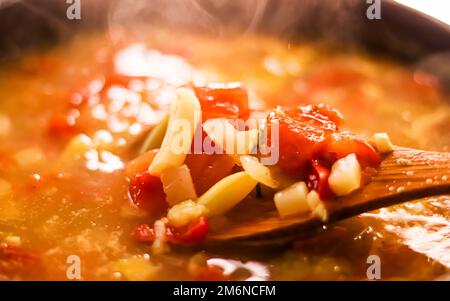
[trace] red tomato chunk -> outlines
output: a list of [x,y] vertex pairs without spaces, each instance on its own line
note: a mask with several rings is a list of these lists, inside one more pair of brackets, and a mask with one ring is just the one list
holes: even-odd
[[152,175],[147,171],[137,173],[135,177],[130,182],[129,190],[131,198],[136,206],[140,208],[153,215],[158,215],[162,213],[167,209],[168,205],[166,201],[166,196],[163,190],[163,186],[161,180],[157,177]]
[[271,122],[277,122],[279,126],[279,137],[280,157],[278,165],[285,171],[294,174],[303,174],[306,167],[313,160],[319,159],[330,163],[351,153],[355,153],[363,167],[376,165],[380,162],[380,158],[378,154],[370,145],[347,133],[338,131],[339,127],[342,123],[343,119],[339,112],[326,106],[320,105],[316,106],[302,106],[288,109],[278,108],[271,113],[268,117],[269,132],[271,131]]
[[200,102],[204,121],[212,118],[240,118],[245,119],[249,116],[248,95],[246,90],[240,86],[235,84],[222,84],[220,85],[214,85],[203,87],[196,87],[195,92]]

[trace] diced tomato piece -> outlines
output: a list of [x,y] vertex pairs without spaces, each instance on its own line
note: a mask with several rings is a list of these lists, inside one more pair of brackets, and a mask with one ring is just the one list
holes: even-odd
[[307,185],[310,190],[315,190],[320,194],[321,199],[326,199],[333,195],[328,184],[328,179],[330,172],[330,168],[323,163],[318,160],[312,160],[308,169],[306,173],[306,181]]
[[362,167],[375,166],[379,164],[381,160],[380,156],[373,147],[366,143],[362,141],[353,135],[349,133],[345,132],[337,133],[332,135],[331,139],[328,140],[325,147],[325,151],[330,157],[330,155],[336,160],[344,157],[354,152],[358,159],[358,160]]
[[[200,217],[185,227],[179,228],[170,227],[166,227],[166,235],[168,243],[175,245],[194,245],[202,242],[206,237],[208,233],[209,226],[208,225],[208,221],[206,217]],[[136,227],[132,234],[133,238],[139,242],[150,243],[154,242],[155,236],[154,229],[147,224],[143,224]]]
[[203,241],[206,237],[208,233],[208,221],[206,217],[200,217],[199,219],[189,224],[186,228],[181,230],[177,229],[172,230],[172,236],[171,241],[177,244],[188,245],[192,245],[197,244]]
[[151,214],[156,215],[163,213],[167,209],[168,205],[166,201],[166,196],[163,190],[163,185],[161,181],[158,177],[152,175],[147,171],[143,172],[137,173],[135,177],[130,181],[129,190],[131,198],[136,206],[142,209]]
[[142,154],[128,163],[125,170],[126,176],[130,179],[132,179],[139,173],[147,171],[155,156],[158,151],[158,149],[154,149],[146,152]]
[[305,167],[308,162],[320,155],[323,150],[324,143],[329,135],[337,131],[337,125],[328,116],[324,114],[324,108],[308,106],[301,106],[291,109],[277,109],[268,115],[268,137],[271,137],[272,122],[278,123],[279,129],[278,137],[279,139],[279,165],[283,170],[293,173],[297,173]]
[[154,229],[147,224],[142,224],[137,226],[134,230],[132,234],[132,236],[136,241],[149,243],[154,241],[155,237]]
[[221,179],[231,174],[235,162],[232,157],[224,154],[188,154],[184,163],[189,167],[196,191],[198,195],[201,195]]
[[57,137],[63,137],[72,135],[76,133],[77,132],[76,125],[76,119],[72,116],[68,116],[64,114],[56,114],[51,117],[51,118],[49,122],[49,127],[48,129],[50,134]]
[[240,118],[245,119],[249,116],[248,95],[246,90],[239,85],[233,84],[225,84],[223,85],[214,85],[202,87],[196,87],[195,92],[200,102],[202,111],[202,117],[204,121],[213,118]]
[[379,165],[380,160],[380,156],[371,146],[352,135],[345,132],[338,132],[338,126],[342,123],[343,119],[339,112],[326,106],[302,106],[292,109],[277,109],[268,116],[268,120],[269,138],[271,136],[272,122],[277,122],[279,126],[279,152],[280,156],[278,165],[285,171],[294,174],[301,175],[307,165],[311,160],[320,159],[325,160],[330,163],[351,153],[355,153],[363,167]]
[[321,104],[318,105],[314,107],[317,112],[318,113],[324,116],[328,117],[329,120],[333,122],[336,126],[338,129],[343,123],[344,119],[341,113],[337,110],[327,105]]

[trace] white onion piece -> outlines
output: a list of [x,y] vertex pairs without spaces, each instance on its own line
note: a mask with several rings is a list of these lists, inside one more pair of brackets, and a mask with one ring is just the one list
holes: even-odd
[[387,133],[375,133],[371,139],[369,141],[370,144],[375,147],[378,152],[383,153],[388,153],[393,151],[393,146]]
[[280,216],[283,217],[310,212],[310,208],[306,200],[308,192],[308,189],[305,183],[301,181],[294,184],[283,190],[276,193],[274,197],[274,202]]
[[235,206],[251,192],[257,184],[257,182],[245,172],[239,172],[224,178],[215,184],[198,199],[197,203],[204,206],[208,209],[208,216],[215,216],[223,214]]
[[214,119],[210,119],[204,122],[203,127],[204,130],[213,141],[222,148],[225,153],[230,155],[234,155],[241,154],[239,155],[249,154],[253,151],[258,141],[258,129],[253,129],[245,131],[238,131],[226,118],[216,118]]
[[261,183],[269,187],[274,188],[279,187],[279,183],[273,177],[269,168],[260,163],[256,157],[246,155],[239,157],[243,168],[252,178]]
[[354,153],[352,153],[343,158],[336,161],[332,166],[328,181],[330,188],[336,195],[341,196],[346,195],[359,188],[361,181],[361,168],[356,156]]
[[161,173],[160,178],[163,184],[163,188],[166,195],[166,200],[171,207],[181,202],[188,200],[196,200],[197,196],[190,172],[189,168],[185,165],[177,167],[173,167],[166,169]]
[[319,195],[314,189],[307,194],[306,200],[313,214],[320,218],[325,223],[328,219],[328,213],[325,205],[321,199]]
[[183,164],[186,156],[190,150],[193,136],[200,120],[201,110],[199,101],[195,95],[191,90],[184,88],[180,88],[176,91],[177,97],[172,103],[170,109],[170,117],[166,133],[163,140],[160,148],[149,168],[150,173],[154,175],[160,175],[162,171],[170,167],[177,167]]

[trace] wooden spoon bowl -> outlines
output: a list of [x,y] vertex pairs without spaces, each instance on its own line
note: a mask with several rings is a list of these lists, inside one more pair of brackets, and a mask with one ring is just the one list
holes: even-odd
[[[450,153],[442,152],[432,152],[396,147],[394,151],[386,156],[378,168],[377,172],[368,184],[351,194],[334,200],[325,202],[329,217],[327,224],[376,209],[424,197],[450,193]],[[207,244],[214,244],[228,242],[251,241],[256,242],[266,240],[280,240],[295,236],[300,231],[305,231],[325,224],[316,216],[309,214],[280,218],[272,203],[268,203],[260,207],[254,216],[232,222],[222,230],[212,232],[208,237]]]

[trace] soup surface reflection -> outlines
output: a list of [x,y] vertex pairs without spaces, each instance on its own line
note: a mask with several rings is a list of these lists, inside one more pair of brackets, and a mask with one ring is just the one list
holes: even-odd
[[[429,150],[450,151],[450,98],[443,93],[434,77],[405,67],[393,61],[362,53],[350,53],[309,43],[293,44],[267,37],[250,36],[221,39],[195,35],[152,30],[141,40],[124,33],[114,35],[114,43],[109,33],[78,36],[68,43],[43,52],[30,54],[19,61],[3,65],[0,75],[0,279],[67,279],[67,269],[75,258],[80,258],[82,279],[132,280],[233,279],[317,280],[326,279],[351,280],[366,279],[367,259],[370,254],[381,257],[381,279],[433,279],[450,272],[450,197],[446,195],[423,199],[365,214],[307,233],[302,233],[288,246],[237,247],[173,249],[170,253],[158,256],[151,254],[150,246],[135,242],[130,234],[136,225],[150,218],[130,205],[124,165],[136,155],[136,149],[147,132],[163,118],[178,85],[241,81],[248,89],[251,107],[263,110],[278,105],[292,106],[297,104],[326,103],[340,110],[346,119],[346,127],[363,135],[387,131],[394,144]],[[92,139],[95,147],[83,156],[77,156],[80,141],[73,140],[81,132]],[[207,275],[194,274],[195,266],[206,260],[212,268]]]

